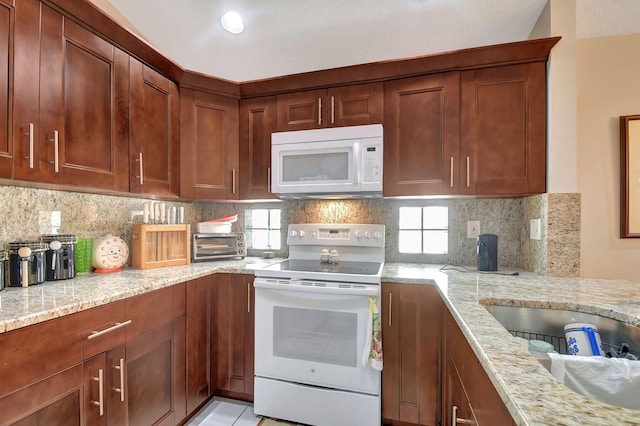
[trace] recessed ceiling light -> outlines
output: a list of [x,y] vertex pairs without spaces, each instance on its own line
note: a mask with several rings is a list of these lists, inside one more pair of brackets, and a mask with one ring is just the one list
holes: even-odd
[[240,14],[234,11],[229,11],[224,14],[221,19],[221,24],[225,30],[231,33],[236,34],[241,33],[244,27],[242,18]]

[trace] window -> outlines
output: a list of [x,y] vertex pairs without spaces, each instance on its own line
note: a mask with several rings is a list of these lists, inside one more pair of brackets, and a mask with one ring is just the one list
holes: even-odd
[[257,249],[261,249],[280,250],[281,246],[281,213],[280,209],[249,209],[245,211],[245,231],[248,248]]
[[448,207],[442,206],[429,206],[427,207],[399,207],[399,253],[407,253],[448,254]]

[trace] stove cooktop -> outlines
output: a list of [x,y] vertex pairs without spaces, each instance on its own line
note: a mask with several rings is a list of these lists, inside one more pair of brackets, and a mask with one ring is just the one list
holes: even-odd
[[268,266],[260,269],[255,269],[256,276],[262,276],[278,278],[292,278],[304,280],[345,281],[351,282],[374,283],[380,283],[383,263],[377,262],[342,261],[336,264],[322,263],[318,260],[311,260],[289,259]]

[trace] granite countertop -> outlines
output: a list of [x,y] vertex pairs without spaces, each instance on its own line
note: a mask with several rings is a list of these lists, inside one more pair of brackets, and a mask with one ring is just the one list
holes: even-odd
[[[640,412],[608,405],[588,399],[575,393],[557,382],[543,366],[521,345],[514,345],[512,336],[482,305],[491,304],[566,309],[602,315],[640,326],[640,284],[617,280],[542,277],[534,273],[520,272],[518,276],[509,275],[483,274],[475,272],[441,271],[439,265],[386,263],[381,281],[433,285],[439,289],[444,301],[518,425],[596,425],[629,424],[640,425]],[[248,258],[243,260],[234,260],[192,264],[183,266],[144,270],[127,269],[113,274],[90,274],[66,281],[48,282],[27,288],[8,288],[0,292],[0,333],[172,285],[216,272],[249,273],[279,259]]]

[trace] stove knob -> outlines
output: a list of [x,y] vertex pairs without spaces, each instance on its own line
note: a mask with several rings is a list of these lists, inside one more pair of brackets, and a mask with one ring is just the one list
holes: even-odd
[[292,230],[290,235],[292,238],[296,238],[298,235],[298,231],[294,230]]
[[360,239],[361,237],[362,239],[362,232],[360,231],[356,231],[355,234],[356,238]]
[[381,238],[381,233],[379,231],[375,231],[373,234],[373,238],[377,240]]
[[369,231],[365,231],[364,236],[366,239],[370,239],[371,237],[371,233]]
[[299,234],[300,238],[304,238],[306,234],[305,232],[301,230],[300,232],[299,230]]

